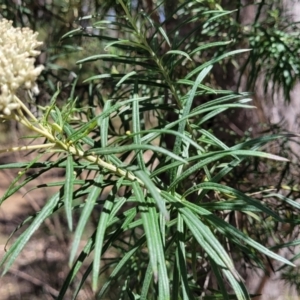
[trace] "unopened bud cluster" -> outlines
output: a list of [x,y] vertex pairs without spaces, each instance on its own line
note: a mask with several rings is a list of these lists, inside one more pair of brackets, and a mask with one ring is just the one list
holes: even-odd
[[35,81],[42,71],[44,67],[40,65],[41,66],[34,67],[35,58],[41,51],[34,50],[43,43],[37,41],[37,34],[28,28],[15,28],[12,26],[12,22],[2,18],[0,21],[0,92],[1,90],[0,99],[0,114],[10,115],[12,111],[20,106],[14,101],[14,95],[19,88],[32,89],[38,90]]

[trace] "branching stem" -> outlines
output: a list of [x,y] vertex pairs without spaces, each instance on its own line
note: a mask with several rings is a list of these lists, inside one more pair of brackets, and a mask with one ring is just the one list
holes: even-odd
[[[4,119],[12,119],[20,123],[29,129],[37,133],[48,140],[50,143],[35,145],[17,147],[13,147],[0,150],[0,153],[14,152],[27,150],[46,149],[50,149],[58,151],[63,151],[71,154],[80,158],[88,161],[108,170],[117,175],[125,178],[131,181],[137,181],[144,188],[144,183],[138,178],[133,174],[125,170],[121,169],[114,165],[106,162],[97,156],[95,155],[86,155],[84,151],[80,150],[76,145],[70,145],[60,140],[50,132],[50,130],[42,125],[24,104],[21,100],[16,97],[15,96],[15,100],[21,105],[17,112]],[[23,110],[31,119],[30,121],[24,114]],[[35,126],[36,123],[39,127]]]

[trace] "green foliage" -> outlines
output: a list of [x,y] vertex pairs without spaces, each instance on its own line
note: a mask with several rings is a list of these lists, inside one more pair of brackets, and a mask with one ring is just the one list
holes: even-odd
[[[232,18],[232,13],[224,10],[213,1],[181,1],[162,23],[158,22],[158,6],[152,11],[141,11],[120,0],[115,8],[115,16],[108,18],[94,15],[84,18],[92,24],[91,28],[80,26],[62,36],[61,42],[62,47],[82,38],[89,42],[85,46],[100,44],[96,52],[77,61],[79,71],[63,104],[57,100],[65,90],[58,89],[41,117],[36,121],[25,111],[37,136],[46,138],[48,148],[38,150],[46,156],[43,161],[39,156],[35,161],[2,165],[0,169],[20,168],[21,172],[2,198],[1,203],[30,181],[53,168],[65,169],[65,181],[52,183],[59,188],[39,212],[25,220],[21,225],[29,225],[13,243],[1,261],[5,274],[39,226],[49,217],[64,210],[69,229],[74,232],[70,255],[70,272],[62,286],[58,299],[64,299],[67,290],[75,283],[74,300],[90,274],[93,288],[99,298],[107,294],[122,299],[195,299],[201,296],[205,299],[251,299],[246,286],[232,258],[245,256],[255,265],[263,267],[266,256],[288,265],[293,264],[257,241],[250,231],[241,229],[229,216],[238,215],[254,222],[268,220],[294,225],[299,223],[297,219],[284,216],[273,207],[273,202],[283,200],[275,193],[265,194],[263,199],[226,185],[226,180],[236,168],[254,157],[286,162],[287,159],[263,151],[263,145],[285,136],[279,134],[241,142],[229,147],[211,131],[207,123],[217,115],[229,109],[252,108],[246,94],[217,89],[212,83],[211,70],[216,64],[236,57],[248,51],[243,49],[225,50],[231,42],[231,38],[215,36],[216,41],[204,40],[213,24],[220,25],[225,18]],[[93,212],[99,209],[97,223],[88,239],[84,236]],[[286,202],[291,209],[300,209],[295,201],[286,197]],[[20,182],[26,170],[37,170],[35,173]],[[80,84],[85,84],[85,93],[77,95],[76,90]],[[75,280],[82,268],[85,272],[79,282]],[[215,279],[215,283],[205,284],[210,275]],[[113,259],[105,260],[106,253],[113,253]],[[168,28],[177,15],[176,26]],[[104,284],[99,282],[108,269]],[[75,211],[79,217],[74,226]],[[56,154],[49,161],[49,153]],[[80,249],[81,241],[86,244]]]
[[273,96],[282,88],[284,97],[288,102],[290,99],[290,93],[299,77],[299,69],[300,65],[299,54],[299,31],[298,24],[291,21],[291,16],[286,13],[280,6],[279,1],[261,1],[258,8],[258,12],[254,22],[248,29],[252,30],[246,34],[249,38],[249,43],[253,52],[246,62],[245,67],[249,64],[251,70],[248,82],[253,87],[258,76],[264,74],[264,85],[265,93],[270,87],[270,81],[272,84],[272,92]]

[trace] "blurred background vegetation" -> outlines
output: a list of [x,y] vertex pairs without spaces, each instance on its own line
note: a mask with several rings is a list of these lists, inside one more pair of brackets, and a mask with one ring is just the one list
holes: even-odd
[[[211,119],[204,127],[219,137],[225,144],[229,145],[268,133],[289,132],[298,133],[300,116],[299,93],[300,46],[299,31],[300,10],[298,1],[269,0],[253,1],[243,0],[229,1],[214,0],[192,1],[169,0],[162,2],[159,10],[153,10],[161,1],[147,0],[132,0],[130,8],[138,13],[142,10],[158,23],[162,23],[175,48],[187,51],[202,46],[202,50],[194,53],[195,62],[201,64],[226,52],[249,47],[251,51],[228,58],[216,64],[210,77],[204,82],[208,87],[238,91],[250,91],[256,110],[250,111],[239,110],[229,111]],[[116,28],[104,29],[101,22],[113,19],[122,9],[117,1],[84,0],[0,0],[0,16],[13,21],[15,26],[25,26],[39,32],[39,39],[45,42],[36,64],[45,64],[45,69],[38,82],[41,92],[35,99],[38,108],[48,104],[58,85],[63,87],[58,99],[63,103],[70,93],[74,80],[78,80],[75,92],[78,106],[93,107],[96,100],[103,108],[106,98],[117,97],[120,92],[116,84],[120,78],[119,73],[128,73],[132,70],[123,65],[121,61],[97,61],[86,64],[76,64],[77,61],[91,55],[107,53],[105,47],[109,41],[110,36],[115,38],[120,34],[124,39],[124,33],[118,32]],[[36,236],[34,241],[44,252],[39,261],[34,260],[3,278],[0,282],[16,281],[23,290],[12,288],[5,299],[50,299],[42,291],[49,289],[54,296],[68,270],[60,268],[60,261],[66,259],[61,253],[68,247],[68,239],[65,221],[58,216],[52,223],[46,224],[44,229],[52,239],[59,241],[62,249],[55,251],[41,233]],[[291,162],[285,164],[255,159],[248,160],[225,179],[224,183],[249,193],[257,190],[257,186],[263,186],[271,190],[282,191],[283,195],[298,200],[300,191],[299,176],[299,139],[280,140],[269,145],[268,152],[291,158]],[[298,237],[298,228],[291,227],[283,228],[279,223],[242,218],[235,223],[251,236],[263,244],[269,244],[271,235],[274,240],[285,241],[286,237]],[[240,258],[240,269],[250,286],[255,286],[257,294],[273,286],[269,277],[273,270],[273,262],[267,261],[265,266],[269,273],[255,273],[256,266],[251,265],[246,258]],[[287,268],[281,271],[279,278],[288,284],[279,287],[291,285],[293,289],[300,290],[299,274],[296,269],[292,271]],[[180,78],[189,72],[191,68],[188,60],[183,58],[180,66],[174,66],[174,78]],[[295,213],[286,207],[283,202],[275,208],[285,217],[296,217]],[[112,74],[111,78],[103,78],[92,84],[83,81],[95,74],[108,74]],[[91,289],[87,285],[78,299],[92,299]],[[6,219],[2,218],[4,236],[12,230],[13,226]],[[12,138],[11,133],[1,129],[1,142],[8,143]],[[227,45],[205,49],[205,43],[228,41]],[[210,95],[203,95],[196,98],[194,106],[214,98]],[[153,39],[148,43],[160,43],[162,54],[169,50],[166,42]],[[122,128],[123,121],[119,119],[113,123],[114,128],[123,132],[131,128]],[[185,2],[198,2],[197,10],[185,10]],[[2,128],[18,130],[13,124],[4,124]],[[177,28],[177,19],[186,20],[185,25]],[[15,218],[22,219],[23,213],[17,210]],[[56,254],[51,259],[46,254],[53,250]],[[149,116],[149,122],[155,122],[155,116]],[[90,223],[91,229],[97,224],[96,220]],[[289,256],[292,257],[295,250],[291,247]],[[113,293],[106,299],[115,299]],[[224,16],[215,19],[216,13]],[[151,37],[154,32],[149,32],[147,38]],[[174,9],[182,5],[183,9]],[[64,232],[61,236],[57,232]]]

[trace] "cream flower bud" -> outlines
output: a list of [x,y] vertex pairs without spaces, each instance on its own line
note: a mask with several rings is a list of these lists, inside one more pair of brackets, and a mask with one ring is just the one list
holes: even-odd
[[39,89],[36,83],[31,89],[31,92],[34,93],[32,94],[36,96],[37,95],[40,93]]
[[19,88],[23,88],[30,89],[35,88],[35,91],[38,91],[35,81],[45,67],[41,66],[34,67],[35,57],[40,54],[40,51],[36,50],[42,43],[36,40],[38,33],[34,33],[30,28],[15,28],[12,26],[12,22],[2,18],[0,21],[0,92],[1,90],[0,99],[0,114],[10,115],[12,111],[18,108],[19,106],[14,100],[14,95]]

